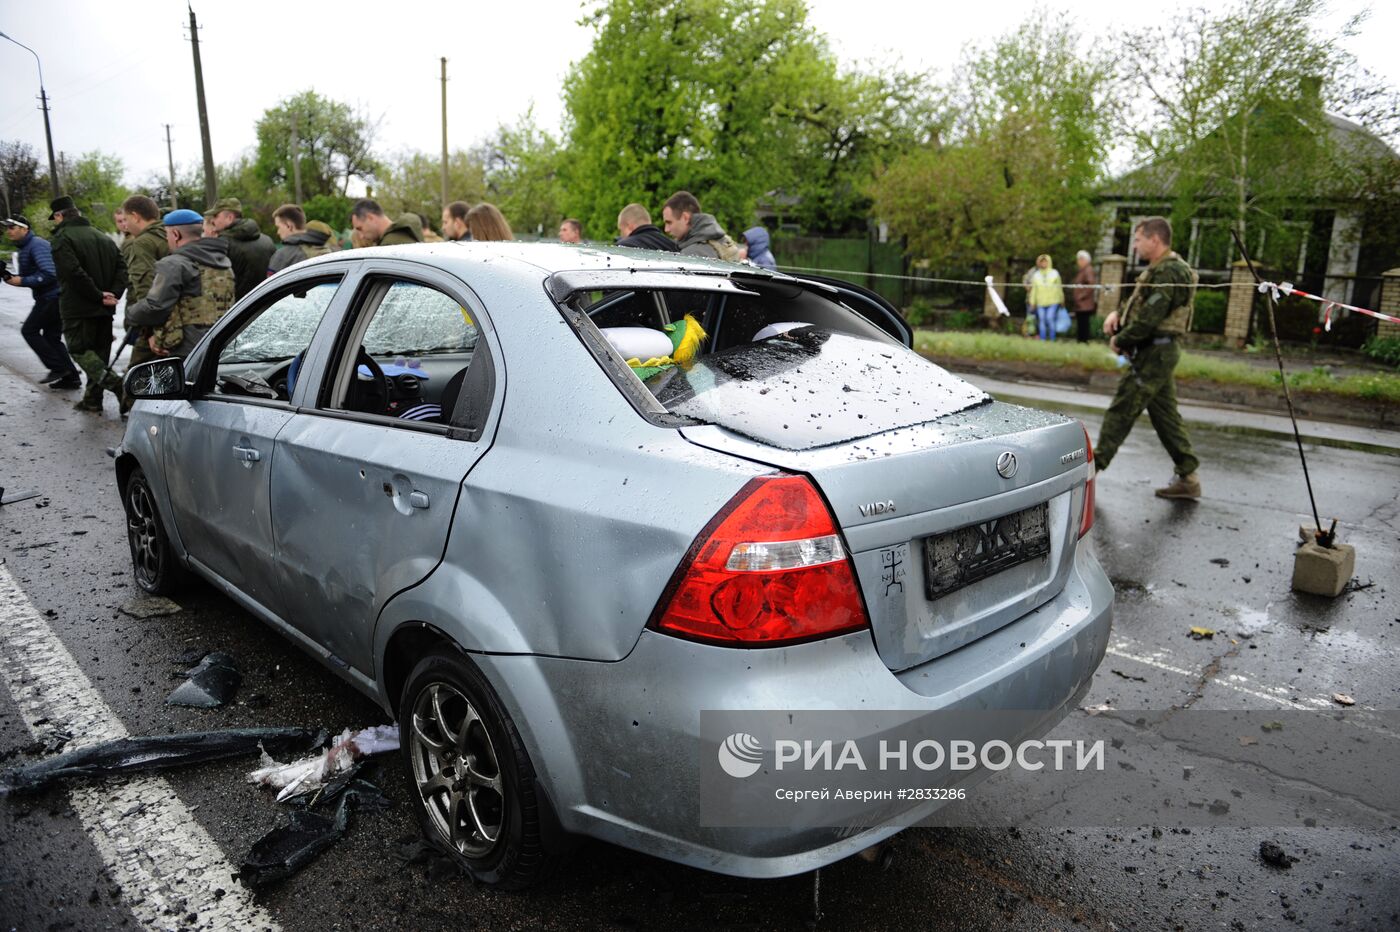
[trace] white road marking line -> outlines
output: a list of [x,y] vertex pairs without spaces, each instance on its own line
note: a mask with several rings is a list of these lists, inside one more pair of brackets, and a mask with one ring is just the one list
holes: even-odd
[[[69,792],[72,805],[140,926],[150,929],[279,930],[278,924],[232,876],[235,869],[164,778],[146,775],[98,786],[77,786]],[[127,736],[127,730],[113,710],[106,704],[53,630],[45,623],[7,569],[0,564],[0,674],[36,741],[46,736],[40,721],[74,735],[70,747],[81,747]],[[199,916],[194,924],[182,921],[193,912]]]
[[[1138,654],[1125,649],[1126,643],[1121,639],[1115,638],[1105,653],[1192,679],[1198,679],[1202,673],[1169,664],[1157,658],[1170,655],[1164,650],[1156,650],[1150,655]],[[1293,709],[1302,710],[1316,709],[1320,706],[1305,704],[1243,684],[1249,680],[1239,674],[1227,678],[1214,680],[1221,686]]]

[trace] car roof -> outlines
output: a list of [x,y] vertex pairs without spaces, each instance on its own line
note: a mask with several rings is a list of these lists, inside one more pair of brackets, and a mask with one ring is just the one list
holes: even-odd
[[485,263],[497,264],[509,273],[536,276],[541,273],[547,276],[562,271],[603,271],[635,268],[640,271],[661,272],[703,272],[729,274],[737,271],[751,275],[786,277],[755,266],[702,257],[608,245],[571,245],[552,242],[513,242],[447,242],[364,248],[338,252],[311,260],[318,264],[377,258],[390,258],[421,262],[450,271],[464,273]]

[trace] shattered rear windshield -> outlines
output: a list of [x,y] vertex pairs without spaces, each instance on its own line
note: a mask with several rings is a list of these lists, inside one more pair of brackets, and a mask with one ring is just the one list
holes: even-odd
[[[782,449],[803,450],[845,442],[936,419],[990,400],[985,393],[903,346],[853,310],[822,294],[788,285],[746,285],[743,293],[706,293],[647,290],[581,295],[574,304],[597,327],[605,345],[630,364],[630,373],[667,412],[723,428]],[[707,333],[692,359],[659,359],[660,352],[682,343],[679,332],[666,326],[688,316]]]

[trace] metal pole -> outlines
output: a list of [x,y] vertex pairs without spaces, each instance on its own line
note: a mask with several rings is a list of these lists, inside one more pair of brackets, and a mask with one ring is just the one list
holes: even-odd
[[171,124],[165,124],[170,178],[170,185],[169,194],[170,206],[172,210],[178,209],[176,174],[173,159],[173,152],[171,136]]
[[[1321,525],[1300,434],[1298,429],[1280,346],[1274,312],[1274,292],[1269,290],[1267,306],[1275,351],[1283,391],[1293,428],[1296,443],[1301,462],[1307,490],[1318,536],[1317,543],[1324,547],[1331,548],[1334,535],[1330,532],[1324,532]],[[1232,227],[1231,231],[1243,258],[1257,284],[1262,281],[1246,249],[1237,229]]]
[[213,156],[202,71],[196,15],[191,4],[189,7],[190,27],[198,112],[202,143],[205,180],[205,209],[211,209],[217,199],[217,177]]
[[43,113],[52,196],[56,199],[61,193],[59,176],[57,170],[49,116],[50,111],[42,74],[42,65],[37,52],[4,33],[0,31],[0,37],[7,40],[31,53],[35,58],[39,73],[41,109]]
[[441,184],[441,206],[445,208],[449,202],[448,161],[447,110],[447,59],[443,56],[440,60],[441,70],[441,119],[442,141]]

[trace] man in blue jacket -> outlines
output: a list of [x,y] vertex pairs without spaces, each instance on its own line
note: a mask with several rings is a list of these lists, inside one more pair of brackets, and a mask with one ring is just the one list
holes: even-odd
[[59,286],[50,244],[33,233],[27,220],[18,213],[0,221],[10,241],[16,245],[17,268],[11,270],[5,281],[12,286],[31,288],[35,304],[21,327],[22,336],[49,371],[42,381],[59,390],[69,390],[81,387],[79,375],[62,341],[63,326],[59,308]]

